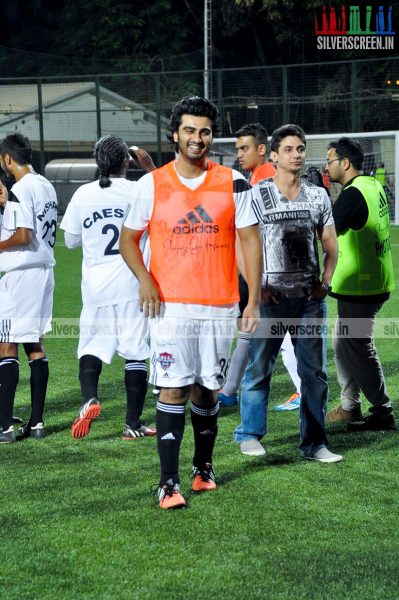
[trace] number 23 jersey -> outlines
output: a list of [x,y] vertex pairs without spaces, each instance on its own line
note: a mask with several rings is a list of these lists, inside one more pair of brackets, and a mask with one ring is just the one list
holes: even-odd
[[86,184],[77,189],[70,202],[61,223],[60,227],[68,233],[81,236],[83,252],[82,273],[82,300],[84,305],[93,307],[113,305],[130,301],[139,298],[139,285],[137,280],[126,264],[119,252],[119,242],[120,230],[130,203],[135,183],[122,178],[111,178],[111,186],[107,188],[101,188],[97,181]]
[[17,228],[26,228],[32,231],[32,240],[26,246],[17,246],[0,253],[0,272],[7,272],[45,266],[53,267],[55,263],[53,249],[55,244],[57,220],[57,200],[54,188],[48,180],[39,174],[28,173],[12,186],[8,201],[5,206],[1,230],[1,237],[3,241],[11,237],[15,232]]

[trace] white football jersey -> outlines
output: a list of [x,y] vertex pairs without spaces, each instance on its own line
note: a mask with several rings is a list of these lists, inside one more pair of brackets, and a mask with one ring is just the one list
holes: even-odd
[[138,281],[126,264],[119,252],[119,242],[120,230],[131,201],[133,191],[136,184],[123,178],[111,178],[111,186],[107,188],[100,188],[98,181],[83,185],[75,192],[68,206],[60,225],[62,229],[71,234],[81,236],[83,252],[82,275],[82,299],[85,306],[99,307],[122,303],[139,298],[139,285]]
[[29,228],[32,232],[32,240],[27,246],[18,246],[0,253],[0,271],[3,272],[45,266],[53,267],[55,263],[53,250],[55,244],[57,220],[57,200],[55,190],[51,183],[45,178],[38,174],[28,173],[12,186],[4,211],[1,228],[0,239],[4,241],[12,236],[18,228]]

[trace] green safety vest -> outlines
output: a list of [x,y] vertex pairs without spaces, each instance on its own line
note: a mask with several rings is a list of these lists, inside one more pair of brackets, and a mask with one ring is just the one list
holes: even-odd
[[389,207],[385,193],[380,183],[370,176],[357,176],[348,187],[355,187],[361,192],[368,206],[368,220],[361,230],[348,229],[338,236],[338,260],[331,284],[333,292],[344,295],[377,295],[395,289],[391,250]]

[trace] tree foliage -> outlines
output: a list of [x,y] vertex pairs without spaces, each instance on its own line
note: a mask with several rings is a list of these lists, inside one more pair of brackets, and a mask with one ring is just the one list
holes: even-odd
[[[204,41],[204,0],[79,0],[31,0],[28,4],[22,0],[0,0],[0,18],[3,25],[2,46],[0,46],[0,68],[3,76],[27,76],[94,73],[202,69]],[[326,0],[212,0],[212,59],[214,68],[241,66],[269,65],[365,57],[362,53],[353,54],[341,52],[322,55],[315,52],[314,20],[316,12],[325,4]],[[381,0],[368,0],[368,4],[377,3]],[[338,6],[338,0],[331,0],[332,4]]]

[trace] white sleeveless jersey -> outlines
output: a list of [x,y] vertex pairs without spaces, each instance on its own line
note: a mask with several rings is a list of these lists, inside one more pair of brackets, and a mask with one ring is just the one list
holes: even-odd
[[55,244],[57,220],[57,200],[54,188],[50,182],[39,174],[28,173],[12,186],[8,201],[5,207],[1,226],[0,239],[3,241],[11,237],[15,232],[17,228],[29,228],[32,232],[32,240],[27,246],[19,246],[0,253],[0,272],[6,272],[44,266],[53,267],[55,263],[53,249]]
[[139,298],[139,285],[138,281],[126,264],[119,252],[119,242],[120,230],[131,201],[136,183],[122,178],[111,178],[111,186],[107,188],[101,188],[97,181],[82,186],[74,193],[61,222],[60,227],[68,233],[81,236],[83,252],[82,273],[82,299],[85,306],[99,307],[126,302]]

